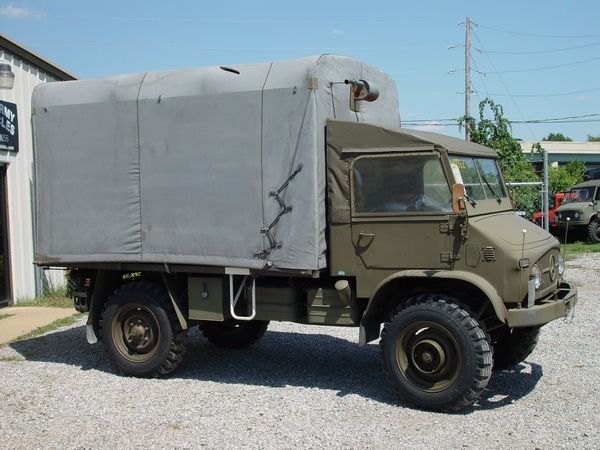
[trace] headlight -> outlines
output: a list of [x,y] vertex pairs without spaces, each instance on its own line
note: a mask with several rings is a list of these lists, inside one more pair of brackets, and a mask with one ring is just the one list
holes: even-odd
[[579,212],[575,212],[574,217],[576,218],[574,219],[579,219],[580,214]]
[[531,278],[535,279],[535,290],[539,289],[542,283],[542,271],[540,266],[536,264],[532,267],[531,274]]
[[565,271],[565,260],[563,254],[559,254],[558,259],[558,272],[561,277],[562,277]]
[[558,213],[557,215],[556,213],[556,216],[558,220],[562,220],[562,214]]

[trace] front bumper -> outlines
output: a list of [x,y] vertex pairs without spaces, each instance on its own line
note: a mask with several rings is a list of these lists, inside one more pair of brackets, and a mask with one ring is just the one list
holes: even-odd
[[570,221],[562,220],[553,222],[555,225],[561,228],[566,228],[567,226],[572,227],[582,227],[587,226],[588,222],[587,222],[583,220],[577,220],[573,219]]
[[566,316],[575,306],[577,302],[577,291],[575,287],[568,283],[562,282],[554,296],[528,308],[512,308],[507,311],[507,323],[509,327],[513,328],[537,326],[543,325],[554,320]]

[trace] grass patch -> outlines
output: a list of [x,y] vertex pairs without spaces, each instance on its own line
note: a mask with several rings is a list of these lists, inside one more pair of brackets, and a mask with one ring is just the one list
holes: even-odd
[[50,331],[53,331],[58,328],[71,325],[80,317],[81,313],[79,314],[75,314],[71,316],[59,319],[47,325],[42,326],[35,329],[30,332],[25,334],[18,337],[13,341],[17,342],[41,335]]
[[0,314],[0,320],[3,319],[13,316],[15,314]]
[[0,361],[3,362],[18,362],[23,360],[22,358],[16,355],[8,355],[10,356],[6,356],[0,357]]
[[72,299],[64,296],[49,296],[45,297],[40,297],[32,299],[21,299],[17,301],[14,307],[42,307],[67,308],[73,308],[73,303]]
[[577,241],[572,243],[562,245],[562,251],[567,261],[571,261],[576,259],[582,255],[587,254],[600,253],[600,243],[585,242],[581,241]]
[[600,253],[600,243],[587,242],[578,241],[576,242],[564,245],[564,250],[566,254],[573,253]]

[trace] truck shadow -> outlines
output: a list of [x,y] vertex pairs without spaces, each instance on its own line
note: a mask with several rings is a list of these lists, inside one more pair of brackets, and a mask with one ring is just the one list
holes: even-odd
[[493,371],[492,376],[487,387],[474,405],[466,411],[483,410],[490,410],[502,407],[515,402],[532,392],[542,377],[543,371],[540,365],[530,362],[525,361],[508,370],[498,371]]
[[[404,406],[387,383],[381,369],[378,344],[370,344],[360,349],[356,343],[325,334],[305,334],[297,332],[268,331],[259,342],[247,349],[226,349],[215,347],[206,340],[196,328],[190,331],[187,353],[178,368],[163,380],[178,379],[205,381],[227,384],[241,384],[270,387],[293,386],[337,391],[337,396],[356,395],[389,405]],[[82,370],[97,370],[120,377],[109,361],[101,344],[89,345],[85,337],[85,327],[81,325],[64,330],[10,344],[10,348],[27,360],[63,364],[78,367]],[[475,411],[495,409],[517,401],[532,391],[543,375],[541,366],[531,363],[522,363],[511,370],[494,373],[486,389],[475,404],[460,413],[466,415]]]

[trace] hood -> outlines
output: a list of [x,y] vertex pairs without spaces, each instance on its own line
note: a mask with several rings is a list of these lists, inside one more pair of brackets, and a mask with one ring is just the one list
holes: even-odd
[[[470,219],[473,225],[479,229],[486,229],[487,234],[491,233],[497,238],[509,244],[517,246],[532,244],[537,244],[554,240],[554,237],[547,232],[542,228],[524,219],[513,212],[509,212]],[[523,231],[525,231],[525,236],[523,241]]]
[[593,207],[594,203],[591,201],[584,201],[582,202],[572,202],[560,205],[556,210],[557,214],[558,212],[569,211],[576,211],[584,209],[588,207]]

